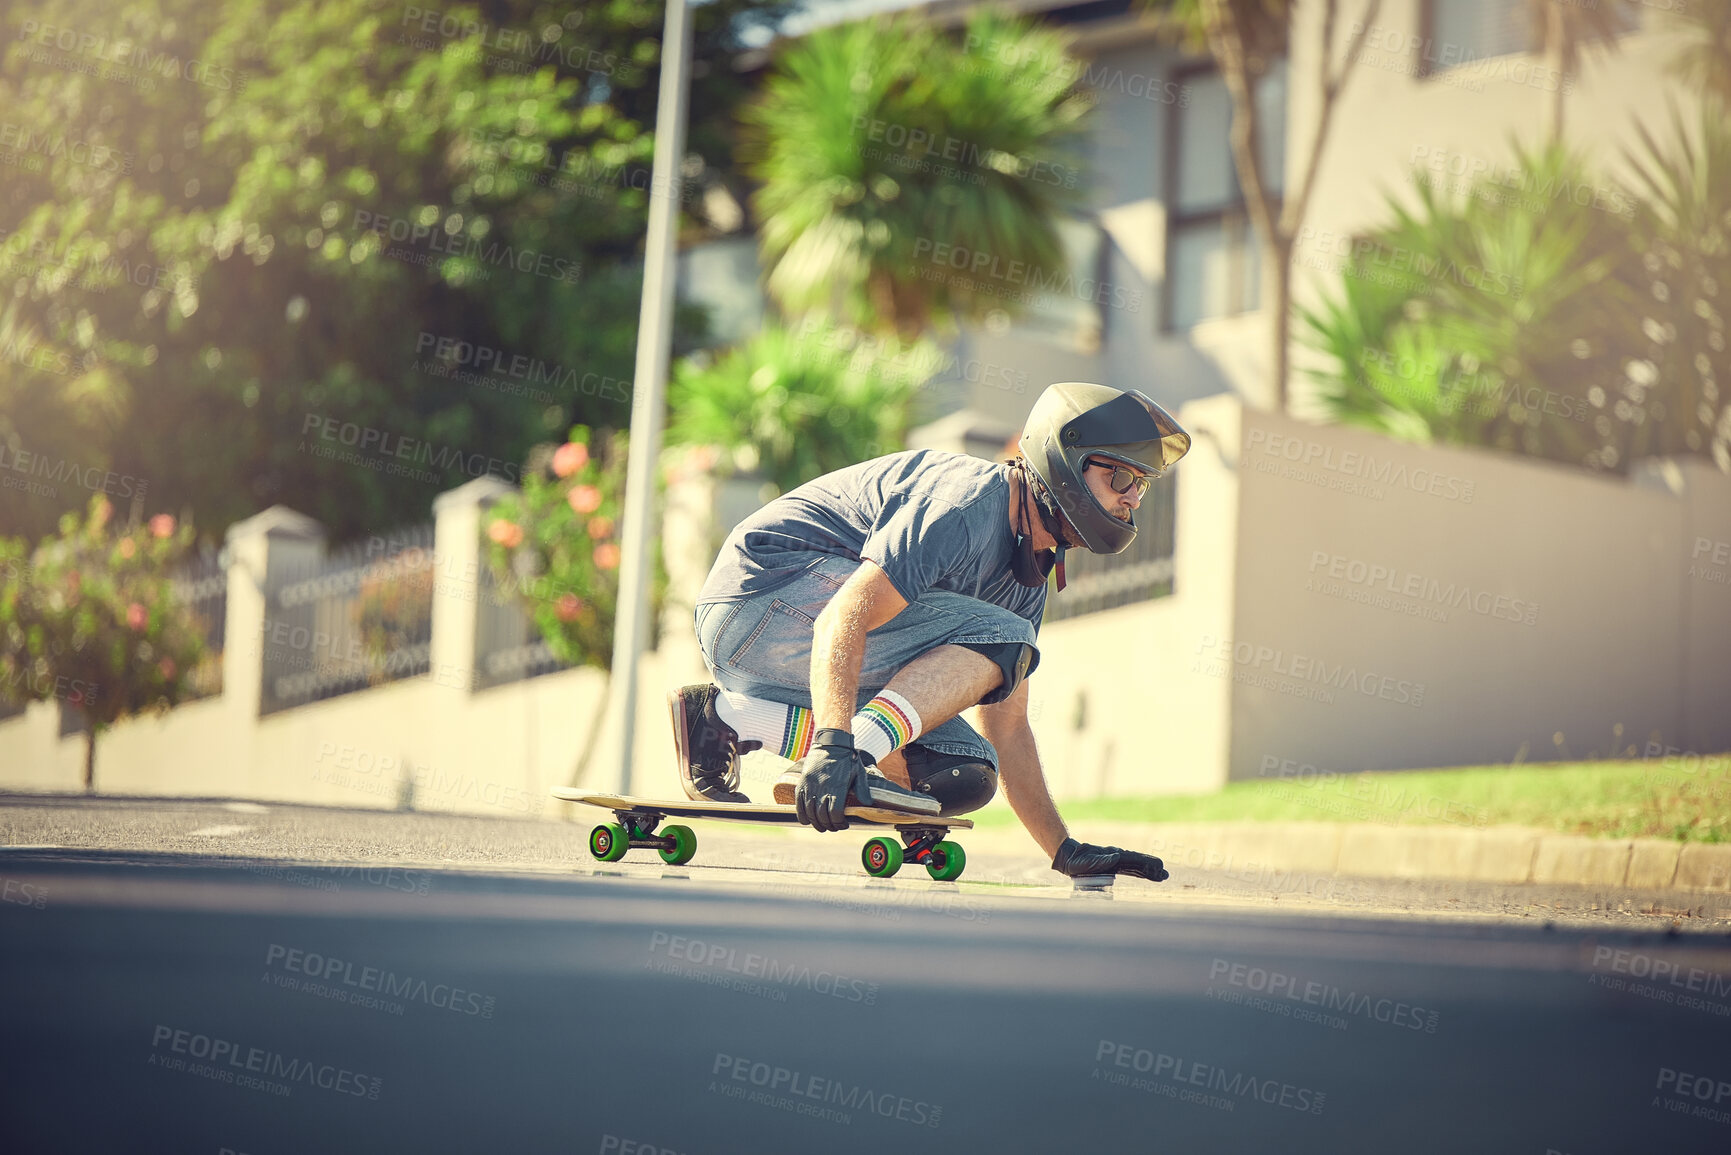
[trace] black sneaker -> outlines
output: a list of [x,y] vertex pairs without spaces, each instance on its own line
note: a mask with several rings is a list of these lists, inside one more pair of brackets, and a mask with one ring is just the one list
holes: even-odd
[[762,747],[759,741],[740,743],[737,732],[719,718],[714,706],[720,692],[714,684],[697,684],[684,687],[668,695],[681,784],[687,796],[693,800],[732,804],[750,803],[750,799],[738,790],[740,782],[739,755]]

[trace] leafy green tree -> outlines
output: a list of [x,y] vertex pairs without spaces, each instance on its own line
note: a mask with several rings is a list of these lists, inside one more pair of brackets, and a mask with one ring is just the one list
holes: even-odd
[[1050,280],[1061,279],[1066,265],[1055,219],[1073,197],[1079,171],[1071,151],[1088,99],[1076,86],[1059,33],[983,12],[967,24],[968,41],[998,46],[989,64],[916,17],[879,18],[823,28],[786,49],[744,119],[740,150],[759,185],[754,201],[769,292],[790,317],[811,312],[867,330],[915,336],[929,326],[1006,310],[1027,285],[1018,278],[1013,294],[998,282],[958,275],[932,257],[939,244]]
[[668,440],[671,445],[715,445],[759,469],[778,492],[786,492],[815,476],[902,448],[906,438],[909,404],[915,392],[941,362],[943,354],[928,342],[863,339],[853,330],[814,324],[790,330],[771,324],[745,344],[715,356],[697,356],[678,363],[670,390]]
[[[523,454],[575,418],[620,426],[627,412],[650,163],[662,4],[632,0],[576,8],[531,0],[412,7],[393,0],[133,0],[25,0],[8,8],[0,60],[0,147],[13,161],[0,184],[0,275],[11,290],[0,308],[0,450],[25,453],[62,481],[55,499],[0,491],[0,524],[45,532],[74,486],[65,477],[110,471],[142,483],[150,501],[196,510],[211,531],[277,501],[308,511],[342,537],[422,517],[434,492]],[[747,25],[785,11],[785,5],[719,0],[693,9],[696,61],[687,194],[725,160],[742,78],[727,66]],[[419,477],[387,472],[377,451],[356,462],[316,455],[308,424],[326,419],[428,451]]]
[[92,496],[85,518],[69,512],[61,518],[58,536],[45,539],[30,551],[20,539],[0,539],[0,689],[0,696],[12,702],[60,700],[79,713],[86,724],[85,789],[94,791],[96,743],[101,732],[122,718],[148,711],[164,712],[188,696],[190,675],[205,652],[201,634],[189,610],[174,594],[169,574],[193,541],[193,529],[162,513],[144,523],[112,528],[113,506],[105,496]]

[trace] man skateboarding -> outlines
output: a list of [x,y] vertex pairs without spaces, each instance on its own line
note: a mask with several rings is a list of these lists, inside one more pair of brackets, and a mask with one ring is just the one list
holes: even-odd
[[[1016,458],[1005,465],[930,449],[889,454],[815,479],[765,505],[732,530],[697,599],[694,624],[713,684],[688,686],[669,696],[683,787],[690,798],[739,804],[739,755],[763,747],[797,763],[772,787],[776,802],[796,804],[799,821],[825,831],[846,829],[849,803],[954,815],[979,809],[1002,783],[1009,805],[1060,873],[1078,877],[1126,873],[1156,881],[1168,877],[1158,857],[1078,842],[1069,836],[1048,791],[1027,716],[1028,679],[1040,660],[1035,644],[1053,568],[1062,591],[1064,550],[1078,547],[1102,554],[1122,553],[1138,533],[1133,514],[1148,486],[1188,452],[1191,438],[1167,412],[1143,394],[1082,382],[1046,388],[1029,415]],[[983,735],[958,715],[978,703]]]

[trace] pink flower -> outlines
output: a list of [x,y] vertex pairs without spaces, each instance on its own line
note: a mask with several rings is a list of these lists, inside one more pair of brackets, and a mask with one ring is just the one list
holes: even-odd
[[567,592],[560,596],[556,604],[556,614],[562,622],[569,622],[575,619],[582,608],[582,603],[574,594]]
[[167,538],[175,533],[176,525],[175,518],[171,515],[164,513],[153,516],[148,523],[149,532],[156,538]]
[[147,625],[148,617],[146,609],[142,604],[135,602],[129,605],[127,611],[127,624],[133,630],[142,632]]
[[118,552],[122,558],[129,559],[135,555],[136,551],[136,545],[131,537],[121,539],[118,548]]
[[524,534],[522,528],[515,523],[504,518],[491,523],[488,528],[488,537],[494,542],[508,549],[514,548],[523,541]]
[[568,495],[568,501],[574,512],[581,514],[591,513],[598,509],[602,500],[602,495],[599,489],[592,485],[580,485],[572,488]]
[[165,680],[173,681],[177,668],[173,660],[168,657],[164,657],[158,664],[158,668]]
[[614,519],[604,516],[596,516],[587,522],[587,532],[592,539],[604,539],[612,535],[615,527]]
[[618,566],[620,559],[620,548],[616,543],[607,542],[596,546],[593,552],[593,559],[596,566],[604,570],[610,570]]
[[586,445],[576,442],[569,442],[560,446],[553,454],[552,467],[555,475],[561,478],[569,477],[583,467],[589,459],[589,453]]

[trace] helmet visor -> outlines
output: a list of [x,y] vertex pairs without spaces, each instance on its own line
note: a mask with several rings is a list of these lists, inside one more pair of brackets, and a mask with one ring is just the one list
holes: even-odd
[[1060,435],[1063,449],[1103,452],[1156,476],[1161,475],[1188,452],[1191,442],[1189,434],[1161,407],[1143,394],[1131,391],[1076,417],[1064,425]]

